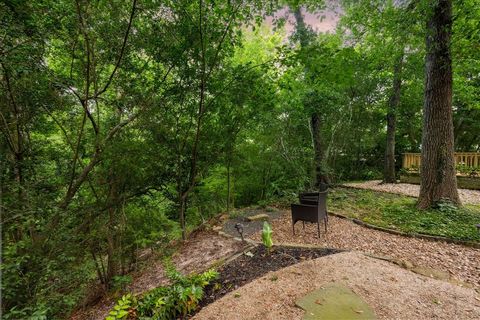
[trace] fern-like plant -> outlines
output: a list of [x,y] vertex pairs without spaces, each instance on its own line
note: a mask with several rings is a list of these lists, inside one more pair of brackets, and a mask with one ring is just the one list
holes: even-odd
[[171,280],[171,286],[160,287],[153,289],[136,299],[130,294],[123,297],[117,303],[109,315],[106,320],[129,319],[144,319],[167,320],[171,319],[184,318],[195,310],[203,296],[205,286],[218,277],[218,273],[214,270],[209,270],[201,274],[194,274],[189,276],[185,276],[178,272],[171,263],[166,263],[165,269],[167,277]]

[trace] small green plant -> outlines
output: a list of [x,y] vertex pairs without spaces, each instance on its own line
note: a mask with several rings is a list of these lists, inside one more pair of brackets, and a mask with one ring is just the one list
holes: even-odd
[[132,277],[129,275],[121,275],[119,276],[114,276],[112,280],[112,290],[115,291],[120,292],[124,292],[129,284],[132,282]]
[[49,319],[47,315],[48,309],[44,304],[40,304],[33,308],[29,307],[17,310],[14,306],[7,314],[3,314],[1,319],[10,320],[18,319],[37,320],[45,320]]
[[264,200],[260,200],[259,202],[258,200],[258,207],[261,209],[265,209],[268,205],[269,204],[268,201]]
[[458,210],[457,206],[454,204],[448,199],[443,199],[435,203],[435,208],[442,212],[446,213],[455,212]]
[[480,167],[469,166],[464,163],[460,163],[456,165],[456,171],[461,174],[467,176],[474,177],[478,177],[480,174]]
[[132,294],[126,294],[128,295],[124,295],[120,300],[119,299],[113,309],[109,313],[109,314],[106,318],[106,320],[126,319],[127,317],[133,309],[135,303],[135,299]]
[[265,221],[263,225],[262,236],[262,241],[268,252],[270,252],[272,245],[273,247],[272,234],[272,229],[268,222]]

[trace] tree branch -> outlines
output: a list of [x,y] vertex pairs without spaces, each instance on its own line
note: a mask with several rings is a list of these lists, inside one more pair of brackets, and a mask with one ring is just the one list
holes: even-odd
[[109,79],[107,81],[104,86],[100,91],[96,92],[95,93],[94,98],[96,98],[107,90],[111,83],[119,67],[124,54],[127,42],[131,27],[132,27],[134,15],[135,15],[136,7],[137,0],[133,0],[133,2],[130,16],[126,32],[125,33],[123,41],[121,48],[120,53],[116,62],[114,69],[110,75]]

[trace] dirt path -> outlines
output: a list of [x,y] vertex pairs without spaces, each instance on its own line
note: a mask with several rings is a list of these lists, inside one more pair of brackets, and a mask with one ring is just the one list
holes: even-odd
[[424,277],[387,262],[367,257],[363,254],[352,252],[345,252],[316,259],[297,264],[266,275],[228,294],[221,299],[201,310],[193,319],[202,320],[227,319],[232,320],[261,319],[290,320],[303,318],[303,311],[295,306],[295,301],[313,290],[334,281],[343,283],[364,299],[372,308],[376,315],[380,319],[480,319],[480,297],[473,289],[465,288],[446,282]]
[[[345,186],[371,190],[380,191],[411,196],[418,197],[419,193],[420,187],[419,185],[403,183],[391,184],[384,183],[380,180],[372,180],[370,181],[361,182],[355,183],[348,183],[342,184]],[[480,190],[458,189],[458,193],[463,204],[480,204]]]
[[[271,221],[273,232],[273,240],[275,244],[289,243],[296,244],[310,244],[339,249],[356,250],[382,256],[386,256],[401,260],[406,260],[415,266],[431,268],[445,272],[457,279],[471,284],[480,289],[480,249],[477,249],[459,245],[400,236],[366,228],[344,219],[330,216],[327,236],[322,232],[320,240],[317,236],[316,224],[306,224],[306,229],[302,230],[301,223],[296,224],[296,236],[292,234],[290,211],[285,211],[280,219]],[[250,237],[254,240],[261,241],[261,233],[259,232]]]
[[[245,245],[238,241],[220,236],[213,232],[199,232],[187,240],[179,249],[172,259],[177,269],[184,274],[188,274],[194,272],[202,272],[206,270],[215,263],[222,259],[226,258],[238,251],[242,250]],[[146,268],[142,271],[132,275],[133,279],[132,284],[128,287],[128,291],[136,293],[141,293],[159,286],[167,284],[168,280],[165,276],[162,260],[155,260]],[[115,303],[115,300],[105,296],[101,301],[91,308],[75,313],[71,320],[103,320]]]

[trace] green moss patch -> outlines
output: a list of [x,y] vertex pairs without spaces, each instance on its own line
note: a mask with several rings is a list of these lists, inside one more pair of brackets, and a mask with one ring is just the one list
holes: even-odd
[[480,242],[480,234],[475,225],[480,223],[480,205],[466,205],[460,208],[456,208],[448,205],[441,206],[437,209],[421,210],[416,209],[416,199],[411,197],[368,190],[345,188],[334,188],[329,195],[328,204],[329,210],[340,213],[349,217],[359,219],[367,223],[386,228],[393,229],[408,233],[414,233],[445,237],[458,240]]

